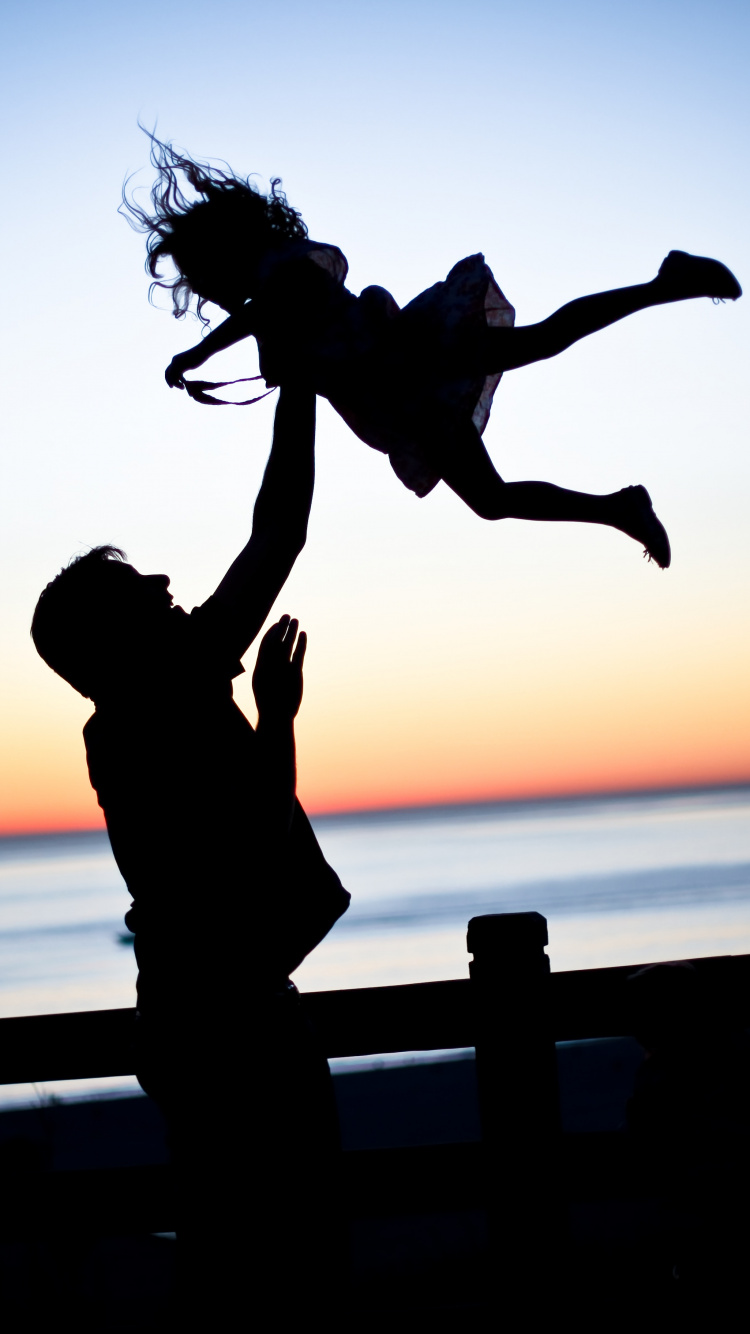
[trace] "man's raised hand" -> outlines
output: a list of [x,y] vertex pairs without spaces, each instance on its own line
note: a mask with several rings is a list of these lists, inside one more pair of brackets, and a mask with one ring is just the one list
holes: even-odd
[[305,631],[298,633],[300,622],[285,615],[267,631],[261,642],[252,679],[252,684],[259,715],[267,718],[290,719],[295,717],[300,707],[303,690],[303,665],[307,642]]

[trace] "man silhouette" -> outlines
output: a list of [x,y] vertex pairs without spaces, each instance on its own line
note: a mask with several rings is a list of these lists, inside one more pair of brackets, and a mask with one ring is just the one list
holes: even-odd
[[314,483],[315,397],[305,389],[282,390],[277,407],[272,450],[254,510],[251,538],[209,599],[189,614],[172,604],[167,575],[142,575],[113,547],[98,547],[72,562],[43,591],[34,614],[31,635],[47,664],[96,705],[84,731],[90,776],[104,814],[114,855],[134,901],[125,921],[134,932],[138,969],[138,1078],[165,1112],[179,1183],[178,1234],[184,1321],[202,1328],[236,1326],[238,1311],[274,1301],[279,1316],[313,1304],[330,1281],[330,1237],[327,1249],[320,1201],[328,1199],[337,1127],[328,1068],[307,1031],[290,974],[345,910],[350,898],[325,860],[295,794],[294,718],[301,702],[305,637],[286,616],[262,640],[252,683],[260,716],[255,730],[232,699],[232,682],[304,545]]

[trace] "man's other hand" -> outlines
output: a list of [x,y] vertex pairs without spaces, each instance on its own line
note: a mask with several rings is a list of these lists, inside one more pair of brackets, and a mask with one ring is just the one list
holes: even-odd
[[305,631],[298,633],[299,625],[298,620],[284,616],[269,629],[261,642],[252,679],[252,684],[259,715],[269,720],[273,718],[290,719],[295,717],[300,707],[303,690],[303,665],[307,641]]

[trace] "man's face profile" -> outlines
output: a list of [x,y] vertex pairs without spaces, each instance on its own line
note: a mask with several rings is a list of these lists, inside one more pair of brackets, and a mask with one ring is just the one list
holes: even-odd
[[123,562],[109,562],[106,567],[107,587],[101,594],[106,599],[108,618],[116,625],[119,620],[134,628],[140,623],[145,627],[164,618],[172,608],[173,597],[169,590],[170,578],[165,574],[142,575],[133,566]]
[[169,576],[162,574],[143,575],[132,566],[123,562],[107,562],[102,571],[104,578],[96,592],[91,611],[91,621],[98,660],[96,674],[100,685],[119,676],[123,670],[128,674],[140,663],[148,662],[161,634],[168,627],[174,599],[169,591]]

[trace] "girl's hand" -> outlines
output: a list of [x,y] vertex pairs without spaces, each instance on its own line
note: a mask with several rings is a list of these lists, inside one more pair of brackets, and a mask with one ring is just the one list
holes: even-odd
[[273,718],[290,720],[295,717],[300,707],[303,690],[303,665],[307,640],[305,632],[301,632],[297,640],[299,621],[283,615],[280,621],[269,629],[261,642],[252,679],[252,684],[259,715],[267,719]]
[[165,372],[165,379],[170,388],[184,389],[183,377],[185,372],[196,368],[196,364],[192,351],[186,351],[174,357]]

